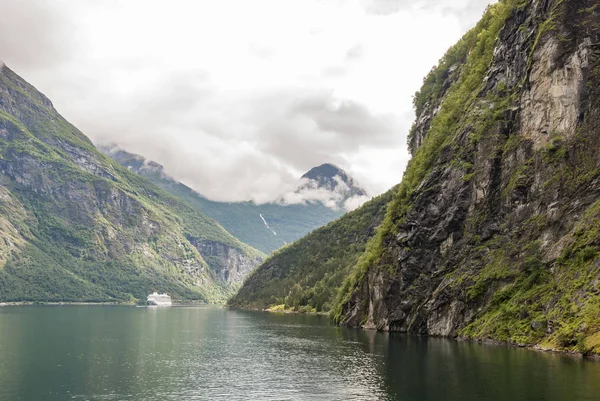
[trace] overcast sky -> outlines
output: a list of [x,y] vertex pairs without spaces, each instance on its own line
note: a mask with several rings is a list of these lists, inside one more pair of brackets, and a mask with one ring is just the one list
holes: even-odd
[[114,143],[163,164],[167,172],[212,199],[269,201],[294,188],[300,175],[312,167],[329,161],[347,170],[372,196],[381,193],[400,181],[408,156],[405,140],[413,120],[412,96],[432,66],[479,19],[489,0],[354,0],[236,0],[185,1],[181,0],[0,0],[0,59],[53,100],[56,109],[97,143]]

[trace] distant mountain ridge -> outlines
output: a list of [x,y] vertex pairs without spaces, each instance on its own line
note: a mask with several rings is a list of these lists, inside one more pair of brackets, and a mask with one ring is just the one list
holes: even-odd
[[[304,195],[309,191],[317,190],[319,196],[307,201],[293,204],[284,204],[284,200],[277,202],[258,204],[251,202],[224,202],[212,201],[165,173],[163,166],[142,156],[127,151],[116,145],[105,145],[98,147],[101,151],[128,169],[143,176],[161,188],[180,198],[217,221],[229,232],[242,241],[267,254],[287,244],[295,241],[314,230],[342,216],[346,212],[343,208],[344,202],[355,196],[366,196],[365,191],[361,189],[349,175],[341,169],[331,164],[326,164],[312,169],[304,175],[300,181],[297,193]],[[328,199],[334,199],[335,203],[327,205],[318,199],[324,195]]]

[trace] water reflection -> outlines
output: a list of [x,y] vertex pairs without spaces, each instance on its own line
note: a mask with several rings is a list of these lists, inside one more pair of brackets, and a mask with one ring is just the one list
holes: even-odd
[[138,308],[120,307],[36,307],[0,308],[0,400],[247,400],[408,400],[413,401],[448,400],[594,400],[600,392],[600,363],[525,350],[340,328],[331,325],[326,317],[270,314],[257,312],[229,311],[211,307]]

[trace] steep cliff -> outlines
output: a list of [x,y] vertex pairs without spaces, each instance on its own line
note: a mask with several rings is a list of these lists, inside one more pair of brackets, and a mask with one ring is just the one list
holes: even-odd
[[262,254],[234,238],[214,221],[98,152],[89,139],[57,113],[48,99],[9,69],[4,66],[0,72],[0,301],[96,301],[141,299],[154,290],[168,291],[177,299],[199,299],[216,302],[224,300],[262,258]]
[[423,87],[415,97],[416,121],[408,141],[413,155],[383,223],[343,287],[335,319],[346,325],[423,334],[493,340],[594,353],[600,353],[600,3],[597,0],[504,0],[490,7],[480,22],[455,45],[425,79]]

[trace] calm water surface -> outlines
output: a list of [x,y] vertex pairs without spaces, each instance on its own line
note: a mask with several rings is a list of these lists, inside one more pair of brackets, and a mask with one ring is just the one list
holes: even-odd
[[441,339],[430,339],[338,328],[331,325],[327,317],[271,314],[258,312],[231,311],[210,307],[143,308],[95,306],[24,306],[0,308],[0,400],[301,400],[401,400],[411,401],[456,400],[528,400],[600,400],[600,362],[590,361],[520,349],[462,343]]

